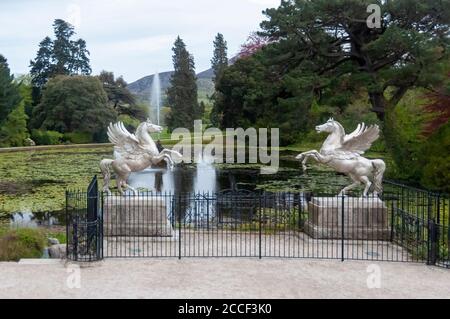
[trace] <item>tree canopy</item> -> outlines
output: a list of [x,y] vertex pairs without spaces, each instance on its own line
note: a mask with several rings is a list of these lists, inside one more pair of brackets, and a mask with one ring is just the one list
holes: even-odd
[[108,97],[104,89],[102,84],[98,78],[89,76],[58,76],[49,80],[40,103],[33,111],[33,115],[34,127],[46,130],[54,130],[62,133],[75,132],[85,132],[93,134],[99,134],[104,131],[110,121],[114,121],[117,117],[117,113],[108,103]]
[[[282,145],[296,142],[301,134],[308,132],[319,121],[336,114],[344,114],[346,109],[356,97],[366,96],[372,110],[383,122],[386,111],[395,107],[408,90],[422,87],[432,90],[440,86],[446,75],[445,70],[449,57],[449,44],[450,1],[395,0],[391,1],[353,0],[330,1],[326,0],[291,0],[281,2],[280,7],[265,10],[267,19],[261,23],[262,31],[258,34],[260,38],[249,42],[249,49],[245,49],[236,63],[225,70],[221,79],[216,83],[217,97],[212,111],[221,127],[231,127],[237,125],[280,128]],[[367,6],[375,2],[381,7],[381,28],[370,28],[367,23]],[[320,113],[319,118],[313,116],[313,112]]]

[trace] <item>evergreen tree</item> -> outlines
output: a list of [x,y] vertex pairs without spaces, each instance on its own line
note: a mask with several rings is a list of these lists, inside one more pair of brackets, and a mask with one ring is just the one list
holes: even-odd
[[146,119],[147,115],[144,109],[137,105],[136,100],[132,93],[128,90],[126,81],[121,76],[116,79],[113,72],[102,71],[98,77],[102,84],[104,89],[108,95],[109,105],[120,115],[127,115],[137,120],[142,121]]
[[23,99],[19,104],[8,116],[5,122],[0,128],[0,146],[5,147],[16,147],[25,145],[25,141],[29,136],[27,128],[27,123],[28,117],[25,113],[25,104]]
[[1,54],[0,56],[0,128],[4,123],[8,116],[20,103],[22,99],[20,95],[20,92],[18,84],[14,82],[14,78],[10,71],[7,61]]
[[220,33],[218,33],[213,43],[214,43],[214,54],[212,60],[211,59],[212,68],[214,72],[214,80],[219,79],[222,74],[224,70],[228,65],[227,48],[227,43],[224,39],[223,35]]
[[116,79],[113,72],[102,71],[98,77],[102,83],[104,88],[108,95],[108,98],[112,107],[117,110],[125,107],[128,105],[135,105],[135,99],[131,92],[127,88],[127,83],[120,77]]
[[91,72],[89,56],[85,41],[81,39],[75,40],[70,39],[75,35],[74,27],[65,21],[60,19],[56,19],[53,25],[55,36],[54,42],[50,37],[43,38],[45,39],[39,44],[39,48],[35,60],[30,62],[31,71],[30,72],[33,78],[33,99],[36,105],[40,101],[41,90],[51,77],[58,75],[89,75]]
[[171,111],[168,116],[167,123],[170,130],[180,127],[193,128],[194,120],[198,119],[202,116],[198,101],[195,68],[193,56],[189,54],[183,41],[180,37],[177,37],[172,50],[174,51],[173,62],[175,71],[171,79],[171,86],[167,92],[168,101]]
[[75,33],[73,26],[61,19],[56,19],[53,25],[56,38],[53,43],[53,55],[52,57],[54,61],[54,74],[63,75],[69,75],[74,67],[75,62],[75,58],[74,54],[77,48],[74,46],[74,42],[70,40]]
[[[20,93],[24,103],[24,108],[26,116],[27,114],[28,119],[31,118],[33,109],[33,90],[32,79],[30,74],[25,74],[27,75],[21,75],[15,78],[15,82],[19,84]],[[28,125],[30,124],[28,120]],[[29,129],[31,129],[30,126]]]
[[52,66],[53,58],[53,42],[50,37],[47,37],[39,43],[39,49],[35,60],[30,62],[31,70],[30,72],[33,77],[32,82],[34,87],[40,88],[44,86],[49,78],[53,72],[53,64]]

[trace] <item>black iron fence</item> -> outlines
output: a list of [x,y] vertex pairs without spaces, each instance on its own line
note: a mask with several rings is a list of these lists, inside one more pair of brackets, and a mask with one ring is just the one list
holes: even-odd
[[213,193],[179,194],[161,193],[140,193],[136,195],[109,195],[97,192],[97,182],[94,178],[87,192],[67,192],[67,206],[68,258],[81,261],[92,261],[104,258],[128,257],[258,257],[312,258],[423,262],[449,268],[449,197],[385,181],[385,191],[381,197],[339,196],[332,194],[294,193],[256,193],[245,191],[228,191]]
[[393,204],[392,211],[393,239],[398,245],[407,247],[411,254],[419,257],[424,260],[429,264],[450,268],[450,256],[449,252],[450,242],[450,196],[447,194],[441,194],[407,186],[392,182],[385,182],[385,196],[391,196]]

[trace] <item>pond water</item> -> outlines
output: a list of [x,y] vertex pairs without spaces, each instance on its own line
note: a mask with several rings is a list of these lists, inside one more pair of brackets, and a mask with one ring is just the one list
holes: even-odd
[[203,160],[197,164],[176,166],[173,171],[162,169],[148,169],[142,172],[130,174],[129,184],[134,188],[159,192],[166,192],[174,194],[181,193],[211,193],[229,190],[237,191],[242,190],[278,192],[289,191],[295,192],[302,191],[330,192],[337,191],[349,182],[347,178],[330,170],[315,166],[309,171],[305,173],[299,168],[297,162],[290,160],[283,160],[277,174],[261,174],[259,166],[253,165],[214,164],[211,160]]
[[[296,153],[292,152],[280,152],[280,168],[276,174],[265,175],[260,173],[260,166],[252,164],[213,164],[211,160],[206,159],[197,164],[185,164],[177,166],[173,171],[161,169],[148,169],[143,172],[134,174],[130,177],[130,185],[134,187],[158,192],[185,193],[208,192],[212,193],[227,190],[242,190],[280,192],[297,192],[308,191],[334,193],[338,191],[350,181],[346,177],[338,174],[323,166],[310,165],[311,169],[305,174],[299,167],[299,163],[294,160]],[[99,159],[109,157],[110,151],[103,148],[99,150],[83,150],[43,154],[27,154],[30,165],[35,167],[34,171],[25,170],[30,173],[13,181],[24,181],[24,185],[31,186],[29,191],[25,186],[19,194],[0,194],[0,198],[3,202],[8,214],[4,215],[3,222],[13,227],[54,227],[64,224],[64,192],[66,188],[79,189],[84,189],[94,174],[99,175],[98,164]],[[42,179],[46,172],[51,171],[52,167],[57,167],[57,171],[53,170],[47,178],[48,182],[40,184],[35,181]],[[100,179],[100,188],[103,183]],[[16,161],[16,166],[21,164]]]

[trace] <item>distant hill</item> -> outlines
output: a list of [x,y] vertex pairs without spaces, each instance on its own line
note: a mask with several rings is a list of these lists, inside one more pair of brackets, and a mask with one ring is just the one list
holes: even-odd
[[[214,74],[212,68],[197,74],[197,78],[198,94],[200,100],[204,100],[207,99],[207,96],[211,96],[214,92],[214,85],[212,79]],[[154,75],[154,74],[146,76],[128,85],[128,89],[139,98],[144,101],[149,101]],[[170,79],[174,71],[165,72],[159,73],[163,98],[165,98],[165,94],[167,89],[170,85]]]
[[214,76],[214,72],[212,68],[211,68],[207,70],[199,73],[197,74],[197,78],[200,79],[210,79],[212,80]]
[[[204,71],[197,74],[197,78],[198,94],[199,100],[205,100],[214,93],[214,84],[212,80],[214,76],[214,72],[212,68]],[[139,97],[143,101],[150,101],[150,94],[154,76],[154,74],[152,75],[146,76],[128,85],[128,89],[134,94]],[[160,77],[161,87],[163,98],[165,98],[167,88],[170,86],[170,79],[174,71],[169,71],[160,73],[159,72]],[[238,58],[238,56],[234,56],[233,58],[229,59],[229,65],[234,64]]]

